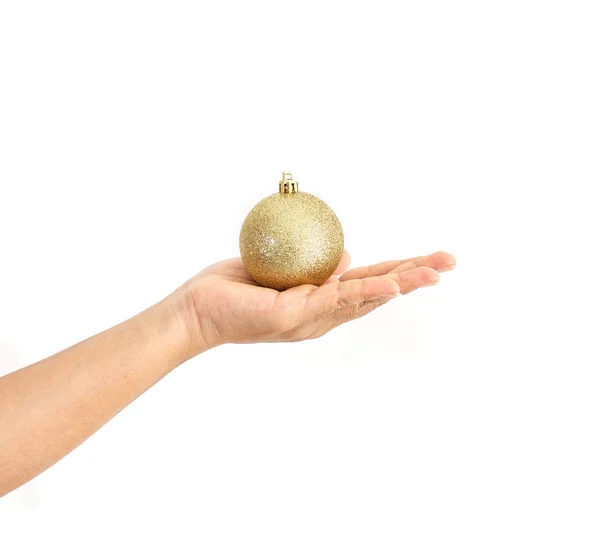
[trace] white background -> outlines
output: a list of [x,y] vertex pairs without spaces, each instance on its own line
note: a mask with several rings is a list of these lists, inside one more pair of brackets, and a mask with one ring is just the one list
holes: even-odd
[[276,190],[281,171],[292,169],[302,189],[325,199],[341,218],[354,266],[446,249],[457,256],[459,267],[438,285],[403,298],[314,342],[288,345],[224,346],[194,359],[166,378],[60,463],[0,501],[0,558],[66,557],[334,558],[597,558],[600,554],[600,392],[598,356],[598,189],[600,185],[600,22],[596,1],[402,2],[371,1],[37,2],[3,0],[0,4],[0,373],[34,362],[137,313],[216,260],[236,255],[239,226],[252,205]]

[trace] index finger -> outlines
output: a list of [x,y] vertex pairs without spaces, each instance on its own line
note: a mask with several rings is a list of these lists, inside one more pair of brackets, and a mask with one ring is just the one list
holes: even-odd
[[422,256],[414,257],[402,260],[392,260],[373,265],[355,268],[347,271],[340,277],[340,281],[344,281],[384,275],[405,264],[412,263],[417,267],[428,267],[437,270],[438,272],[453,269],[456,265],[456,258],[447,252],[439,251],[426,256]]

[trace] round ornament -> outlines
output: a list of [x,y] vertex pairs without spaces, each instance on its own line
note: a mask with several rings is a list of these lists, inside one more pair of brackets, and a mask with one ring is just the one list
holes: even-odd
[[332,275],[341,260],[344,247],[344,239],[342,227],[338,218],[328,205],[316,196],[298,191],[298,182],[292,178],[292,173],[285,172],[279,184],[279,192],[265,198],[252,209],[244,221],[240,233],[240,250],[242,259],[247,270],[257,283],[265,287],[281,290],[304,284],[320,285]]

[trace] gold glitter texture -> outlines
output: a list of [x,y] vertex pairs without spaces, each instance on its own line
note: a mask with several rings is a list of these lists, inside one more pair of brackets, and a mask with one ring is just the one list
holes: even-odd
[[281,290],[304,284],[320,285],[330,277],[337,267],[343,254],[344,240],[342,227],[336,215],[327,204],[315,196],[302,192],[298,192],[296,185],[294,191],[288,193],[282,192],[271,195],[258,203],[247,216],[242,226],[240,236],[240,252],[246,268],[255,281],[263,286]]

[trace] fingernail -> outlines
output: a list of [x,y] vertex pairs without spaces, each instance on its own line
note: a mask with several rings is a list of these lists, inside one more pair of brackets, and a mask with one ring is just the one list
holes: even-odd
[[437,270],[441,273],[451,271],[456,269],[456,266],[454,265],[447,265]]
[[422,287],[428,287],[437,285],[440,282],[438,281],[433,281],[426,283],[421,286]]

